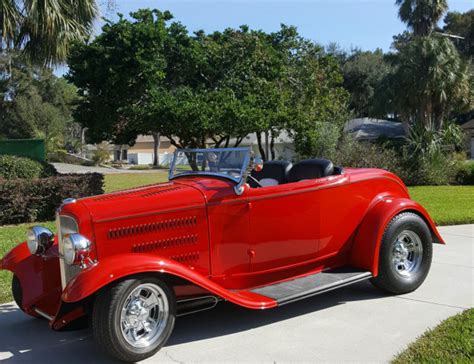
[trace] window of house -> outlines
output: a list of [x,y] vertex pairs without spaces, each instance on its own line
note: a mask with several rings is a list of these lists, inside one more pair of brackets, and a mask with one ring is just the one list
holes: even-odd
[[122,150],[122,160],[128,160],[128,151],[129,150],[126,149]]
[[120,160],[121,152],[120,150],[116,150],[115,153],[115,159],[116,161]]

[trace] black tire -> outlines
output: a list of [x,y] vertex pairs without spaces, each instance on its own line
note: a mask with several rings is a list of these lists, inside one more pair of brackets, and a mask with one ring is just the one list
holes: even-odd
[[[386,227],[381,243],[378,268],[378,276],[370,280],[377,287],[391,293],[398,294],[402,294],[411,292],[417,289],[424,281],[429,271],[431,265],[433,252],[432,241],[432,236],[429,228],[425,222],[419,215],[409,212],[405,212],[394,217]],[[415,266],[412,272],[399,272],[392,259],[396,246],[397,239],[407,231],[414,236],[418,236],[417,247],[421,242],[422,252],[417,254],[421,259]]]
[[[135,362],[143,360],[155,354],[166,343],[174,328],[176,309],[176,304],[173,290],[168,287],[165,283],[156,278],[144,276],[121,281],[105,288],[100,292],[94,304],[92,316],[92,329],[95,340],[101,348],[117,359],[126,362]],[[164,293],[168,303],[168,309],[169,315],[165,322],[164,329],[155,342],[147,347],[136,347],[127,342],[121,328],[121,312],[129,296],[136,288],[143,284],[152,284],[158,286]]]
[[32,317],[39,319],[44,319],[44,317],[38,315],[32,312],[29,312],[25,311],[22,305],[23,299],[23,290],[20,281],[16,275],[13,275],[11,287],[13,299],[21,311]]
[[24,310],[22,306],[23,298],[23,292],[20,281],[16,275],[13,275],[11,286],[12,291],[12,295],[17,306],[24,312]]

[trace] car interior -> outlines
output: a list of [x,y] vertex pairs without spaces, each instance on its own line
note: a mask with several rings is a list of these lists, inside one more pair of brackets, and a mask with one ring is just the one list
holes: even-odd
[[307,159],[294,164],[288,161],[282,161],[278,160],[274,161],[268,161],[264,162],[262,171],[252,171],[249,183],[252,188],[273,186],[300,181],[325,177],[333,175],[338,175],[343,173],[342,167],[334,166],[330,160],[324,159]]

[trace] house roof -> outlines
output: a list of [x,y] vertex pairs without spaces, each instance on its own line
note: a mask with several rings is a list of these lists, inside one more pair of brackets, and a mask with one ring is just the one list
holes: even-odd
[[394,139],[398,138],[402,138],[406,136],[406,132],[402,123],[382,119],[364,118],[358,118],[347,121],[343,131],[353,135],[356,140],[375,140],[382,136]]
[[462,127],[465,131],[466,130],[474,129],[474,119],[471,120],[461,125],[461,129]]
[[[138,135],[135,142],[137,143],[146,142],[151,142],[151,144],[154,140],[152,135]],[[161,136],[160,139],[162,141],[169,141],[169,138],[165,137],[166,136]]]
[[[293,143],[293,139],[286,130],[282,130],[276,138],[275,137],[274,143],[277,144],[291,144]],[[240,146],[245,146],[258,145],[257,136],[256,138],[256,133],[251,133],[244,137],[244,138],[241,143]],[[265,138],[263,134],[262,137],[262,142],[265,143]],[[235,141],[235,139],[231,139],[230,144],[233,144]]]

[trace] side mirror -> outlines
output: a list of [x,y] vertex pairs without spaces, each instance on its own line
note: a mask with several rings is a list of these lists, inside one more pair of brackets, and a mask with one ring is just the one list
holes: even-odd
[[253,170],[257,172],[258,172],[262,171],[263,167],[263,162],[262,158],[258,157],[255,157],[253,161]]

